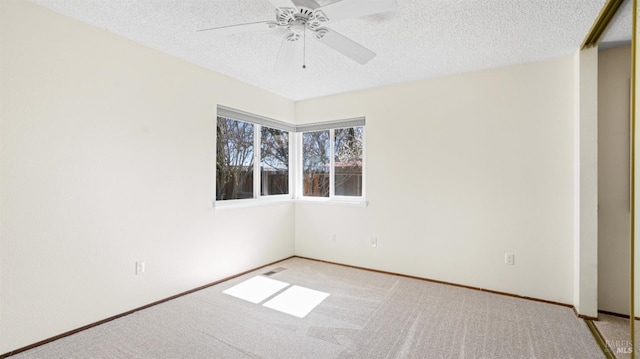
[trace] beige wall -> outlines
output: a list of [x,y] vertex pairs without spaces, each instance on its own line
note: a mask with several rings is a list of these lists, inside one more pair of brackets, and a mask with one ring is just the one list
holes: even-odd
[[[2,100],[0,124],[0,354],[216,280],[294,254],[294,204],[213,211],[215,172],[215,119],[217,103],[289,122],[294,120],[294,106],[292,102],[56,14],[24,1],[0,1],[0,96]],[[146,274],[134,276],[134,261],[146,260]]]
[[[305,203],[296,204],[296,254],[326,260],[429,278],[566,303],[573,302],[573,60],[568,57],[559,59],[300,102],[296,103],[296,118],[300,123],[366,116],[366,136],[367,155],[366,185],[370,207],[331,206]],[[504,265],[504,252],[515,252],[515,266]],[[370,236],[378,236],[378,248],[369,246]],[[333,233],[337,233],[337,241],[330,240]]]
[[628,315],[629,311],[629,206],[629,137],[631,54],[630,46],[626,46],[599,52],[598,126],[599,142],[598,161],[599,165],[598,172],[599,209],[598,218],[598,294],[599,309]]
[[579,49],[574,55],[574,140],[574,182],[573,186],[574,220],[573,232],[574,242],[574,306],[579,314],[594,318],[597,317],[598,303],[597,261],[598,241],[598,181],[598,50],[597,46],[589,49]]

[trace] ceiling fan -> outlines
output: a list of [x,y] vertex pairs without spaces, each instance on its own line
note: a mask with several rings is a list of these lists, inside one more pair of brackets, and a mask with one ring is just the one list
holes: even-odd
[[306,31],[310,32],[316,40],[364,66],[377,55],[373,51],[325,26],[330,22],[359,17],[382,12],[394,10],[398,7],[396,0],[340,0],[321,7],[315,0],[269,0],[276,8],[275,21],[265,21],[210,28],[198,30],[198,32],[213,32],[219,35],[229,35],[264,29],[287,28],[287,33],[282,42],[276,62],[275,71],[287,70],[291,64],[297,42],[306,41]]

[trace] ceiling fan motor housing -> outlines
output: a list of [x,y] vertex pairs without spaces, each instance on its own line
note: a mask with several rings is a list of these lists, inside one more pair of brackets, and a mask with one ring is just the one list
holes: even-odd
[[[277,8],[276,15],[276,26],[288,28],[293,34],[300,35],[303,33],[306,28],[314,32],[316,31],[329,21],[321,10],[296,4],[297,8]],[[309,1],[303,0],[299,1],[305,4]]]

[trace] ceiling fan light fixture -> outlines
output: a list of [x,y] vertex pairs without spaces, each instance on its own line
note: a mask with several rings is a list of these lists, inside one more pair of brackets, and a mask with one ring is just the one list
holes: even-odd
[[[213,30],[220,34],[229,34],[249,31],[266,25],[270,28],[285,28],[288,32],[282,41],[275,68],[280,70],[285,69],[287,64],[291,62],[289,58],[293,53],[293,47],[300,38],[305,38],[307,28],[316,40],[356,62],[363,65],[369,62],[376,56],[375,52],[325,26],[331,21],[359,17],[381,12],[392,11],[397,8],[397,0],[344,0],[336,1],[322,7],[314,0],[268,0],[276,7],[275,22],[267,21],[256,23],[250,23],[199,30],[198,32]],[[302,53],[306,55],[306,42]],[[306,66],[303,59],[303,69]]]
[[292,33],[300,35],[301,34],[304,32],[306,26],[306,22],[303,20],[297,20],[292,24],[290,25],[289,29],[290,29]]

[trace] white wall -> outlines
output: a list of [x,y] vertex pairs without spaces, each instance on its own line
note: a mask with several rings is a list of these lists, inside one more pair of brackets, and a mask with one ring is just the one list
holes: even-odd
[[[294,106],[292,102],[56,14],[24,1],[0,1],[0,94],[1,102],[0,133],[0,354],[184,291],[294,254],[294,208],[292,204],[254,208],[213,211],[215,175],[215,119],[217,103],[289,122],[294,121]],[[146,260],[146,274],[134,276],[134,261]]]
[[598,200],[599,204],[598,221],[598,308],[602,310],[629,315],[629,239],[630,234],[629,167],[629,142],[631,51],[630,45],[599,52],[598,66]]
[[[573,296],[573,59],[569,57],[559,59],[300,102],[296,103],[296,118],[299,123],[365,116],[367,156],[366,184],[369,207],[336,206],[302,203],[296,204],[296,254],[331,261],[401,273],[572,304]],[[504,252],[515,252],[515,266],[504,265]],[[367,242],[372,234],[378,237],[378,248],[371,248]],[[337,233],[337,242],[331,242],[331,233]]]

